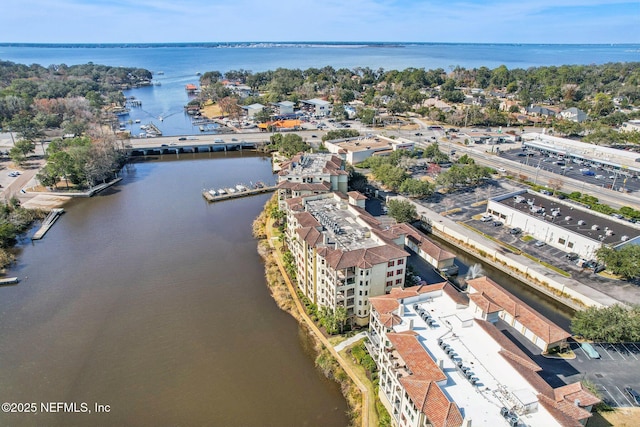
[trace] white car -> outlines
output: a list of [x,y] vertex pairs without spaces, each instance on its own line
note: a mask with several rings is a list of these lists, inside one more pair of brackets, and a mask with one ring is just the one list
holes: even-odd
[[484,222],[488,222],[493,220],[493,217],[490,215],[484,215],[483,217],[482,215],[481,221]]
[[497,168],[496,170],[501,173],[505,173],[506,171],[506,169],[501,167]]

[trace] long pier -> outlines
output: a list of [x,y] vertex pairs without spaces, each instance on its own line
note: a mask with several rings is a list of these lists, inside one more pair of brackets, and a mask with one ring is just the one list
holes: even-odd
[[241,191],[237,191],[233,193],[229,193],[221,195],[214,196],[207,190],[203,191],[202,196],[209,202],[215,202],[232,199],[250,196],[260,194],[276,191],[277,186],[270,186],[268,187],[254,188]]
[[64,214],[64,209],[60,208],[52,209],[42,223],[40,229],[36,232],[32,238],[32,240],[37,240],[42,239],[47,232],[59,217],[63,212]]

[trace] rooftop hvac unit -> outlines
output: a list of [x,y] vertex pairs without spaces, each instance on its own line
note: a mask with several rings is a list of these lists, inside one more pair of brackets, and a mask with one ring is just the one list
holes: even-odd
[[629,238],[630,237],[626,235],[622,235],[624,236],[621,236],[621,241],[623,241],[623,242],[628,240]]
[[612,236],[614,234],[613,230],[609,229],[607,231],[606,229],[605,235],[608,236]]
[[442,338],[438,338],[437,341],[438,345],[441,346],[443,342]]
[[509,409],[505,407],[502,407],[500,411],[501,416],[505,417],[505,418],[507,417],[509,413]]
[[579,220],[578,223],[578,225],[586,225],[586,221],[582,220]]
[[463,366],[463,362],[461,361],[459,361],[456,363],[457,367],[461,368]]
[[448,353],[449,357],[452,359],[456,356],[455,352],[452,352]]
[[519,422],[518,418],[514,416],[514,417],[509,418],[509,425],[512,427],[517,427],[519,423]]
[[591,230],[594,230],[595,231],[600,229],[601,228],[597,225],[595,224],[591,226]]
[[567,221],[569,221],[573,218],[570,216],[566,216],[565,219]]

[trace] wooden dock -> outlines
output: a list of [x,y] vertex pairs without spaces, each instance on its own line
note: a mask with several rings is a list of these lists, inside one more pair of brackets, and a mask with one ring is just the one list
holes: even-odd
[[42,239],[47,232],[59,217],[63,212],[64,214],[64,209],[60,208],[56,208],[51,210],[45,219],[44,219],[40,228],[34,235],[31,240],[37,240]]
[[211,202],[215,202],[232,199],[250,196],[260,194],[276,191],[277,186],[271,186],[269,187],[253,188],[242,191],[237,191],[234,193],[229,193],[215,196],[211,194],[208,190],[203,191],[202,195],[207,201]]

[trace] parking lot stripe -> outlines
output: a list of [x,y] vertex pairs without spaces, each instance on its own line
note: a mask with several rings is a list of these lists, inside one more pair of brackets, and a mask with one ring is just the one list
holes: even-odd
[[[604,390],[611,398],[616,404],[616,406],[620,407],[621,405],[619,403],[607,389],[606,387],[602,386],[602,387]],[[612,404],[611,406],[613,406]]]
[[578,347],[589,360],[589,357],[585,350],[578,344],[575,345],[577,345],[577,349]]
[[627,360],[626,359],[618,349],[617,345],[611,345],[622,358],[623,360]]
[[598,343],[594,343],[594,345],[599,346],[602,350],[603,351],[609,356],[611,360],[615,360],[602,344]]
[[631,343],[631,345],[633,345],[638,351],[639,353],[640,351],[640,347],[638,347],[635,343]]
[[[635,360],[639,360],[638,359],[635,355],[633,350],[629,350],[628,344],[624,344],[624,342],[622,345]],[[631,345],[633,345],[632,343]]]
[[630,406],[634,406],[633,404],[627,396],[628,395],[619,388],[620,387],[615,386],[616,389],[623,395],[624,399],[628,402]]

